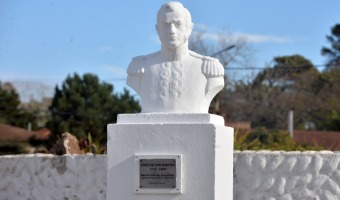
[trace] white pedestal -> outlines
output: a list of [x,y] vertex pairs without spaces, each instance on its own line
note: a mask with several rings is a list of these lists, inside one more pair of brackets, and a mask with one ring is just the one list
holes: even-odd
[[[219,116],[206,114],[126,114],[119,115],[117,124],[112,124],[108,125],[108,165],[107,188],[107,200],[168,200],[172,199],[181,200],[232,200],[233,196],[233,128],[224,126],[223,118]],[[174,190],[168,191],[161,189],[150,189],[145,193],[138,192],[138,179],[140,174],[138,170],[139,164],[136,160],[137,155],[147,156],[155,156],[167,158],[172,156],[181,155],[181,161],[181,170],[175,174],[180,175],[181,179]],[[162,190],[166,192],[157,192]],[[176,188],[179,192],[174,191]]]

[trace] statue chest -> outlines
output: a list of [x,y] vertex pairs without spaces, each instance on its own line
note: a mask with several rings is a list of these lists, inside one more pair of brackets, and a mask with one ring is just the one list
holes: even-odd
[[[150,65],[145,67],[145,71],[141,80],[141,87],[143,91],[141,93],[142,104],[144,105],[143,110],[145,110],[149,107],[160,106],[166,110],[163,111],[170,111],[179,107],[182,105],[192,105],[199,102],[204,98],[205,93],[206,77],[202,74],[201,69],[202,62],[199,60],[190,59],[182,62],[164,62],[157,64]],[[193,101],[195,98],[195,103]]]
[[150,71],[151,74],[152,72],[153,81],[157,83],[153,89],[153,95],[158,96],[164,100],[168,99],[179,98],[183,96],[183,93],[185,93],[186,87],[185,88],[186,83],[186,79],[188,75],[188,73],[186,70],[186,64],[182,62],[165,62],[167,63],[163,63],[156,65],[151,66]]

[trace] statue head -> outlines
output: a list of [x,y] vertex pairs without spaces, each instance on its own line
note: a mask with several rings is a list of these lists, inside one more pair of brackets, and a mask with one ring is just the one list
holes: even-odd
[[189,12],[181,3],[177,2],[168,2],[163,5],[159,10],[157,16],[157,20],[156,29],[160,40],[162,44],[168,48],[172,49],[176,49],[182,46],[187,43],[193,27],[193,24],[191,20],[191,16]]

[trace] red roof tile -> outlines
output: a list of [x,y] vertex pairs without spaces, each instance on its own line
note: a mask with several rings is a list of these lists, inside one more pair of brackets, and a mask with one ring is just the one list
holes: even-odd
[[47,140],[50,134],[50,130],[48,129],[43,129],[36,131],[28,131],[25,129],[5,124],[0,124],[0,140],[5,140],[24,141],[28,141],[30,137],[35,137],[35,139],[41,140]]
[[293,138],[297,143],[302,144],[307,144],[321,146],[328,150],[336,151],[340,151],[340,132],[328,131],[305,131],[295,130],[294,133]]

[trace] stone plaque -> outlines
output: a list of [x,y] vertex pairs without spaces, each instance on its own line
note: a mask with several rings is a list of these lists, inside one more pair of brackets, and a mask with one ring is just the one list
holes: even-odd
[[176,159],[140,159],[139,162],[139,172],[140,188],[176,188]]

